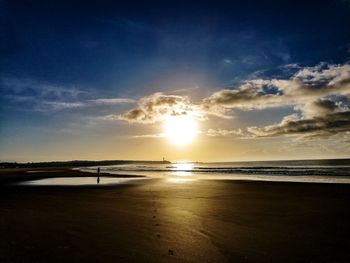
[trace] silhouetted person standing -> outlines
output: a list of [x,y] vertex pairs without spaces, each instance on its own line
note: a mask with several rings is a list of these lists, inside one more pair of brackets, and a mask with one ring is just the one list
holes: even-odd
[[99,185],[100,179],[100,169],[98,166],[97,171],[97,182]]

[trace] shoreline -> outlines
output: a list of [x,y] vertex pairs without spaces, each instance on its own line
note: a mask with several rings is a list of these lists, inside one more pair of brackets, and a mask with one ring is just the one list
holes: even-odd
[[[83,171],[76,167],[63,168],[59,167],[44,167],[42,168],[22,168],[0,169],[0,187],[9,186],[20,186],[15,183],[36,180],[54,178],[81,177],[97,177],[97,173],[87,171]],[[292,177],[281,175],[257,175],[262,177],[260,178],[254,178],[254,173],[250,179],[248,174],[234,178],[227,178],[220,176],[210,178],[202,177],[195,178],[195,176],[153,177],[145,175],[131,174],[127,173],[123,174],[118,174],[103,172],[99,174],[101,177],[120,178],[149,178],[155,180],[165,180],[173,178],[194,180],[223,181],[228,181],[252,183],[279,183],[286,184],[284,183],[299,184],[311,184],[350,185],[350,182],[343,182],[340,180],[348,180],[348,178],[343,178],[340,176],[336,179],[340,182],[332,181],[334,182],[326,181],[293,181],[287,179],[299,179],[304,178],[309,180],[308,176],[298,176]],[[313,176],[313,178],[323,179],[323,176]],[[107,185],[95,185],[99,187],[110,187]],[[22,185],[21,187],[30,187],[28,186]],[[60,188],[64,186],[56,186]],[[76,187],[78,186],[68,186],[71,187]],[[78,187],[83,187],[82,185]]]
[[[4,169],[0,169],[0,186],[15,186],[13,184],[24,181],[36,180],[43,179],[53,178],[78,177],[92,177],[98,174],[90,172],[85,172],[78,170],[74,168],[60,168],[53,167],[49,168],[32,168],[30,169],[26,168]],[[101,173],[100,175],[102,176],[120,178],[127,178],[142,177],[146,176],[130,175],[132,174],[115,175],[107,173]]]

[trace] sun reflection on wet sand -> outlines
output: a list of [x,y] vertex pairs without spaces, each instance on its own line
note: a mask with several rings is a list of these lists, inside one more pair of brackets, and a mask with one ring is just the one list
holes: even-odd
[[210,235],[213,233],[206,231],[206,226],[208,215],[212,214],[212,206],[211,191],[203,190],[201,180],[185,177],[172,177],[162,181],[158,181],[151,185],[153,218],[156,233],[155,237],[160,241],[155,248],[162,249],[167,252],[169,258],[165,261],[169,261],[176,260],[176,262],[227,262],[224,257],[212,242]]
[[168,178],[167,181],[173,183],[182,183],[194,181],[196,179],[184,178]]

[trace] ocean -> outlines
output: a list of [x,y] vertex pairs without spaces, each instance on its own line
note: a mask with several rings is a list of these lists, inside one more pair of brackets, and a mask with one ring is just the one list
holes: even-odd
[[[217,162],[213,163],[195,162],[187,162],[165,163],[160,164],[144,163],[104,166],[100,167],[102,173],[108,173],[118,175],[133,175],[146,176],[152,178],[162,178],[180,182],[195,180],[241,180],[295,182],[324,183],[350,183],[350,159],[335,159],[333,160],[309,160],[287,161],[239,162]],[[97,167],[83,167],[79,170],[91,172],[96,172]]]

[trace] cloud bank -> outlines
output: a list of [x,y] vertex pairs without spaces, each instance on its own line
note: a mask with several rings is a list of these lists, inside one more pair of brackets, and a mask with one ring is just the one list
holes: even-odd
[[[201,120],[205,120],[213,116],[224,118],[231,118],[234,111],[238,109],[247,111],[290,106],[294,107],[295,113],[284,117],[281,122],[261,127],[248,127],[247,130],[251,136],[259,137],[289,135],[329,136],[350,131],[350,64],[334,65],[322,63],[314,67],[308,67],[300,68],[290,79],[254,79],[246,81],[236,88],[220,90],[197,102],[192,102],[188,96],[174,95],[167,95],[159,92],[142,98],[137,102],[137,107],[116,116],[116,119],[136,123],[150,124],[161,121],[169,115],[190,114]],[[225,136],[235,134],[237,130],[209,129],[207,136]]]

